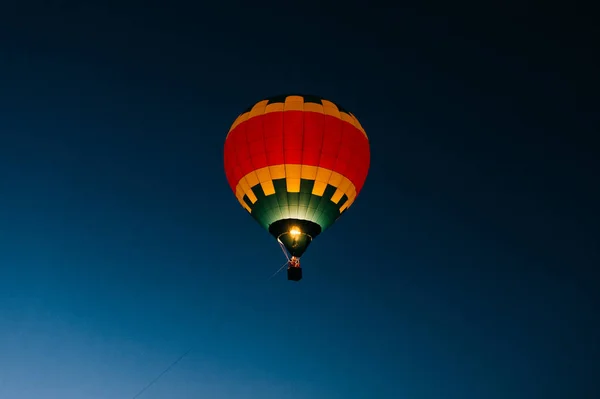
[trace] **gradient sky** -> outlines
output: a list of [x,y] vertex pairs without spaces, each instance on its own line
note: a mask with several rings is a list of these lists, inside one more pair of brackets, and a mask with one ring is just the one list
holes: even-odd
[[[0,399],[129,399],[191,346],[193,351],[140,399],[406,399],[600,398],[599,383],[592,378],[600,356],[598,278],[598,156],[592,140],[600,121],[593,100],[597,87],[590,13],[562,9],[490,8],[443,7],[435,9],[359,7],[351,0],[339,6],[301,2],[266,2],[243,8],[224,1],[206,8],[178,2],[54,2],[21,2],[0,5]],[[305,280],[291,284],[283,274],[267,279],[285,261],[279,247],[238,204],[224,177],[222,154],[225,135],[236,116],[256,100],[286,92],[314,93],[336,101],[357,115],[371,138],[372,166],[364,190],[349,212],[315,242],[303,258]]]

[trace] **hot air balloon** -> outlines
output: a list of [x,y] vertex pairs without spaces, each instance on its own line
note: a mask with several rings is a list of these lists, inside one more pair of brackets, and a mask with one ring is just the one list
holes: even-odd
[[250,107],[235,119],[226,138],[224,148],[224,168],[229,185],[243,208],[265,229],[270,233],[289,254],[287,268],[288,280],[299,281],[303,278],[299,260],[314,239],[333,224],[354,202],[364,185],[370,164],[370,148],[368,138],[362,126],[354,115],[338,105],[321,97],[302,95],[283,95],[262,100]]

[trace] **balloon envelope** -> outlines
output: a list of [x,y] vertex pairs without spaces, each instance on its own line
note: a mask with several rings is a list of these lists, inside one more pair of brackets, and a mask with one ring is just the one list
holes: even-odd
[[285,95],[259,101],[240,115],[233,123],[225,140],[224,163],[227,180],[239,202],[259,224],[281,242],[293,256],[300,257],[314,238],[329,227],[351,206],[362,189],[368,173],[370,162],[369,140],[362,126],[354,115],[332,102],[317,96]]

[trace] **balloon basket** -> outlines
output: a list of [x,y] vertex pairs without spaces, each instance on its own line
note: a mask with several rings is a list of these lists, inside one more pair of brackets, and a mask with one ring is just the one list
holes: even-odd
[[300,266],[299,258],[293,257],[289,260],[288,264],[287,273],[287,277],[289,281],[300,281],[302,278],[302,269]]

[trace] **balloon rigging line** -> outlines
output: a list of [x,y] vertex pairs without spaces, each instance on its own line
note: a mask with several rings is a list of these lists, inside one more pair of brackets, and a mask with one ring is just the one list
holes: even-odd
[[281,270],[288,265],[288,262],[284,263],[273,275],[270,276],[268,280],[269,280],[276,276]]
[[290,259],[287,252],[285,247],[283,243],[278,239],[279,240],[277,240],[287,260],[290,261]]
[[178,363],[187,355],[191,352],[191,348],[184,353],[176,360],[172,363],[165,369],[155,378],[135,395],[131,399],[135,399],[142,395],[145,391],[153,385],[165,374]]

